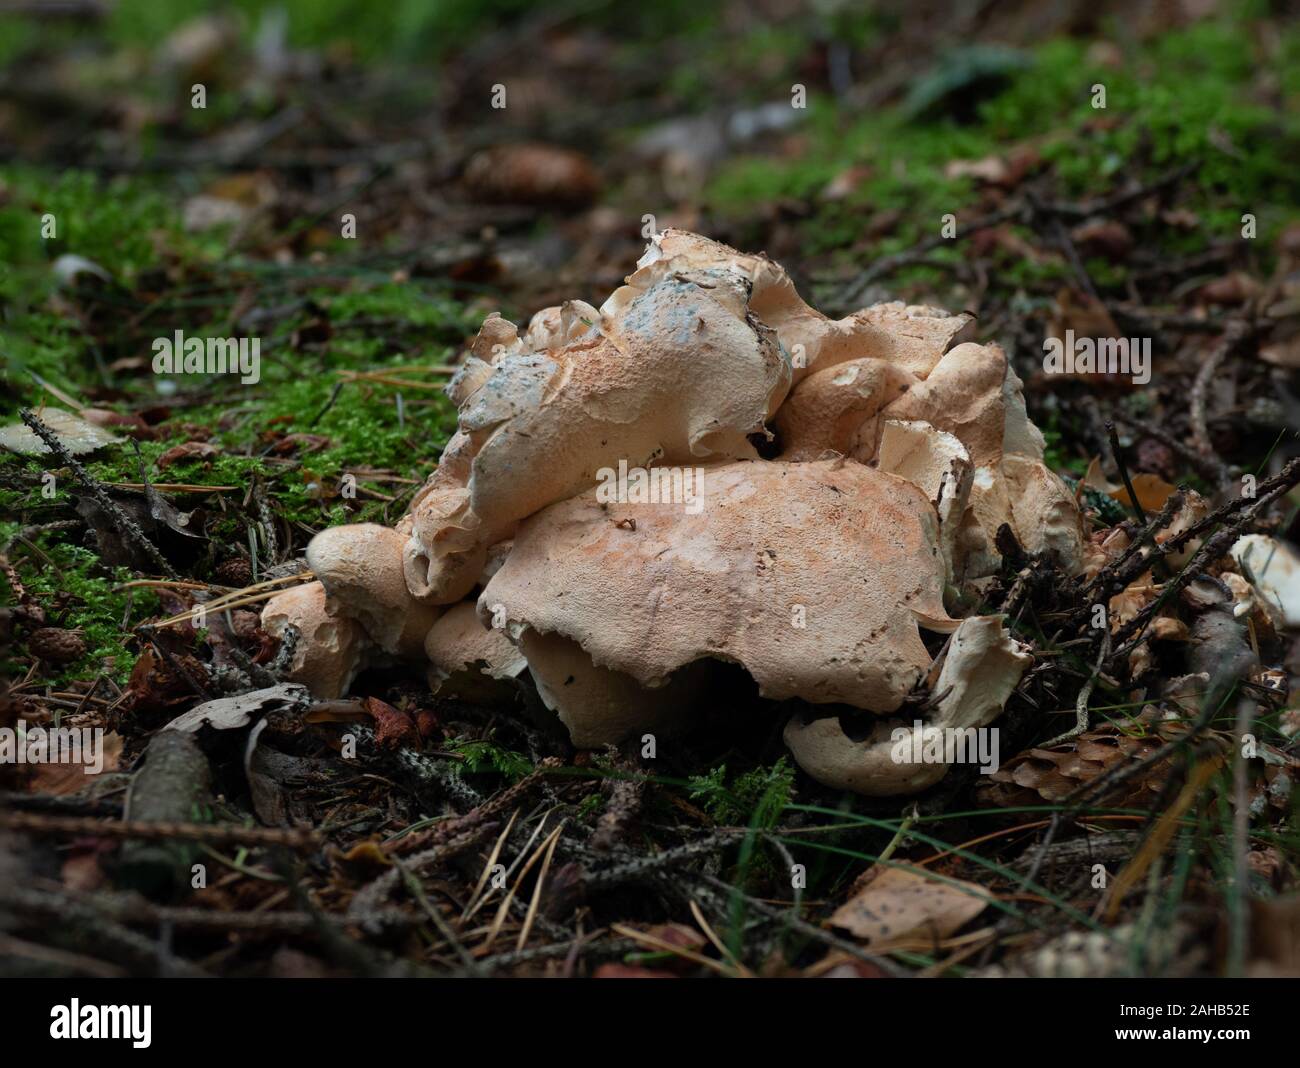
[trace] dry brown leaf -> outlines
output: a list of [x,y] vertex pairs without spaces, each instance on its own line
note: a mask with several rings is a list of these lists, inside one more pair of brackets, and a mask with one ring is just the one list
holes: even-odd
[[47,795],[62,796],[77,794],[87,787],[98,775],[117,770],[123,746],[123,738],[113,731],[102,735],[102,764],[97,771],[90,762],[51,762],[32,765],[32,773],[27,785],[28,792]]
[[219,451],[216,447],[206,442],[194,441],[189,441],[169,448],[157,458],[156,465],[160,471],[175,463],[196,460],[206,460],[217,456]]
[[[1132,476],[1133,489],[1143,510],[1150,512],[1158,512],[1176,488],[1157,475],[1143,472]],[[1100,458],[1093,457],[1083,480],[1085,485],[1107,495],[1126,507],[1132,507],[1130,496],[1123,485],[1110,482],[1101,471]]]
[[861,891],[838,908],[829,921],[832,926],[843,928],[873,948],[915,935],[940,939],[949,936],[985,909],[991,900],[991,893],[976,884],[959,880],[943,879],[907,867],[891,867],[885,869]]

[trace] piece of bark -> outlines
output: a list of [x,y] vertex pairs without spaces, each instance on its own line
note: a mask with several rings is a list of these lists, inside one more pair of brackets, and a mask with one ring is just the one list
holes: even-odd
[[[127,801],[125,818],[134,822],[199,822],[208,820],[212,802],[211,774],[207,759],[192,735],[173,730],[163,730],[153,737],[146,751],[144,765],[134,778]],[[189,886],[196,849],[191,842],[160,840],[151,841],[132,840],[125,843],[121,852],[118,871],[119,881],[152,897],[166,898]]]

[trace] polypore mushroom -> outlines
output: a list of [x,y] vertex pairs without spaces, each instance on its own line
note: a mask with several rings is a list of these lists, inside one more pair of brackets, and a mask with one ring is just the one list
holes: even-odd
[[288,626],[296,628],[298,637],[293,660],[286,678],[306,685],[316,699],[333,700],[345,693],[362,665],[365,637],[360,627],[351,617],[329,610],[325,587],[318,581],[289,588],[275,595],[264,607],[261,618],[263,628],[272,636],[283,637]]
[[[950,619],[944,610],[945,587],[990,576],[1001,561],[993,539],[1004,523],[1029,551],[1054,551],[1068,570],[1078,569],[1083,544],[1075,499],[1043,462],[1043,439],[1026,415],[1021,386],[1000,347],[965,342],[973,319],[924,307],[884,303],[835,321],[808,307],[778,264],[678,230],[657,235],[638,267],[598,309],[576,300],[538,312],[523,332],[497,314],[486,318],[448,392],[458,408],[458,425],[436,469],[394,530],[364,524],[323,532],[309,546],[308,560],[321,581],[305,623],[357,620],[347,635],[311,629],[312,656],[347,639],[354,670],[364,648],[427,661],[432,688],[485,700],[484,685],[512,691],[527,674],[578,745],[597,745],[687,725],[710,666],[725,661],[748,671],[764,697],[846,706],[882,717],[855,742],[834,717],[791,724],[786,733],[798,760],[825,782],[879,795],[920,790],[942,776],[945,767],[885,765],[882,741],[915,728],[890,720],[932,663],[920,629],[954,634],[937,683],[935,726],[985,725],[997,715],[1029,658],[995,618]],[[751,438],[774,435],[779,458],[761,460]],[[692,491],[635,497],[631,486],[687,487]],[[608,475],[638,471],[611,499]],[[263,618],[286,615],[276,599]],[[347,686],[346,671],[329,688]]]
[[923,758],[928,746],[945,731],[987,727],[999,714],[1032,659],[1026,647],[1010,636],[999,616],[966,618],[953,634],[934,691],[938,696],[936,714],[927,722],[886,719],[873,723],[864,737],[851,736],[837,715],[810,720],[796,714],[787,725],[783,737],[800,766],[823,785],[873,796],[893,796],[919,792],[937,783],[947,774],[950,764]]
[[[696,513],[678,503],[602,503],[594,490],[547,508],[520,526],[511,553],[478,599],[481,617],[497,615],[520,644],[535,674],[549,675],[546,662],[557,649],[529,641],[527,635],[557,635],[580,647],[593,664],[648,687],[662,687],[684,666],[710,658],[739,664],[756,680],[763,696],[848,704],[882,713],[897,709],[932,659],[919,636],[918,624],[946,632],[957,625],[942,609],[944,562],[939,551],[934,510],[920,489],[906,481],[855,463],[835,460],[801,464],[749,461],[702,468],[703,506]],[[564,691],[551,693],[564,721],[592,735],[582,708],[567,706]],[[574,649],[563,644],[557,652],[570,660]]]
[[[559,329],[530,330],[535,343],[563,342],[563,347],[528,353],[498,320],[489,320],[498,350],[491,374],[462,399],[457,437],[413,510],[413,532],[406,551],[406,580],[416,598],[441,603],[461,598],[477,581],[487,547],[510,535],[515,523],[596,483],[599,471],[623,459],[635,465],[754,457],[750,436],[761,431],[788,389],[791,368],[770,330],[748,312],[749,282],[740,273],[722,268],[686,272],[665,264],[634,274],[589,323],[581,315]],[[457,389],[458,395],[483,376],[478,368]],[[586,323],[585,332],[575,337],[578,322]]]

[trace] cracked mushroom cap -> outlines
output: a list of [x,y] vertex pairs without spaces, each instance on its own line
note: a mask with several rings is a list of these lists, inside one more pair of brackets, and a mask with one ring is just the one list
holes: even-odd
[[681,667],[709,658],[743,665],[770,699],[799,698],[815,703],[844,703],[885,713],[897,708],[930,662],[917,625],[947,631],[956,626],[941,606],[945,564],[939,551],[934,510],[920,489],[907,482],[858,464],[832,461],[797,464],[745,461],[703,468],[702,508],[670,504],[602,504],[594,491],[555,505],[520,525],[511,553],[478,600],[481,618],[497,610],[535,668],[526,635],[557,635],[577,644],[594,665],[629,676],[644,687],[664,686]]
[[965,619],[952,635],[933,693],[940,695],[934,716],[921,727],[919,739],[915,720],[887,719],[873,723],[863,735],[849,732],[838,715],[808,721],[799,714],[789,720],[783,736],[797,763],[817,781],[832,788],[843,789],[870,796],[892,796],[916,793],[931,787],[947,774],[950,764],[913,761],[913,754],[923,751],[928,732],[938,729],[987,727],[1002,713],[1005,703],[1033,659],[1027,647],[1010,636],[1001,616],[982,616]]
[[733,270],[674,271],[665,266],[639,273],[608,302],[593,328],[561,348],[532,354],[508,349],[495,358],[492,374],[464,398],[457,435],[413,510],[413,535],[406,552],[407,585],[417,598],[443,603],[464,596],[478,578],[487,546],[510,536],[516,522],[597,483],[600,471],[624,461],[631,466],[755,456],[749,435],[760,433],[789,388],[790,368],[771,331],[748,312],[749,282]]
[[440,611],[437,607],[420,603],[410,595],[403,573],[403,555],[406,539],[396,530],[375,524],[353,524],[329,528],[314,536],[306,551],[308,564],[324,587],[336,612],[357,620],[374,643],[388,653],[406,658],[423,658],[425,638]]
[[366,639],[359,625],[352,618],[329,611],[324,585],[317,581],[292,587],[277,594],[262,609],[261,620],[263,629],[273,636],[282,637],[287,626],[293,625],[300,633],[287,679],[306,686],[319,701],[336,699],[345,693],[361,667]]

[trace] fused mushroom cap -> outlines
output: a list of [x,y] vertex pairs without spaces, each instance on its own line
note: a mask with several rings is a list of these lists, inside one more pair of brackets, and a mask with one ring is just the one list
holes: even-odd
[[[464,600],[446,611],[430,629],[424,643],[425,653],[429,658],[429,680],[435,695],[444,689],[443,683],[463,675],[482,676],[497,681],[518,679],[528,667],[520,653],[501,630],[482,624],[472,602]],[[446,686],[448,693],[465,694],[459,685]]]
[[548,353],[507,352],[496,359],[492,374],[467,396],[460,413],[459,432],[415,506],[412,540],[406,551],[407,582],[414,596],[443,603],[464,596],[476,581],[485,547],[510,536],[516,522],[595,484],[601,470],[625,462],[632,466],[755,456],[749,435],[764,432],[765,422],[786,394],[791,370],[771,331],[747,312],[749,284],[740,274],[726,270],[675,273],[665,268],[649,272],[611,297],[595,329]]
[[940,309],[892,302],[863,309],[837,321],[813,309],[800,297],[787,271],[763,254],[751,255],[687,231],[669,229],[655,236],[638,264],[639,272],[665,262],[682,269],[724,266],[743,274],[754,286],[749,309],[777,333],[784,349],[791,354],[795,383],[814,373],[851,360],[873,358],[893,363],[912,375],[924,378],[949,348],[970,334],[974,318],[968,314],[952,315]]
[[781,459],[794,462],[816,460],[830,451],[865,461],[872,458],[878,433],[878,416],[881,410],[904,394],[917,380],[902,368],[879,359],[865,358],[847,362],[815,372],[798,384],[776,414],[774,424],[781,446]]

